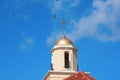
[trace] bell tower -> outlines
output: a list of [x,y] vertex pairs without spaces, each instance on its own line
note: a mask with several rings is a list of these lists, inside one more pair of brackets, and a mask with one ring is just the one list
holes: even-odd
[[54,71],[77,71],[77,49],[76,49],[71,41],[63,35],[62,38],[59,39],[56,43],[52,49],[52,66],[51,67],[53,68],[50,68]]
[[51,53],[51,61],[52,59],[51,64],[51,69],[44,78],[43,80],[62,80],[76,73],[77,73],[78,68],[77,65],[77,48],[75,47],[74,46],[71,40],[67,38],[63,35],[56,43],[53,47]]
[[[43,80],[96,80],[90,76],[89,77],[89,73],[85,72],[87,73],[81,72],[83,71],[79,72],[78,71],[77,56],[77,48],[73,45],[72,41],[65,36],[64,31],[64,25],[63,28],[63,32],[62,30],[63,34],[62,37],[58,40],[56,42],[51,51],[51,70],[49,70],[45,77],[44,76]],[[61,22],[63,26],[65,23],[64,17]]]
[[67,38],[66,37],[64,31],[64,25],[65,23],[64,16],[61,21],[62,26],[63,28],[62,32],[63,32],[62,38],[59,39],[56,43],[52,49],[52,62],[51,69],[54,71],[77,71],[77,50],[74,46],[71,40]]
[[44,78],[43,80],[62,80],[76,73],[78,69],[77,64],[77,48],[73,45],[72,41],[65,36],[64,31],[64,26],[65,22],[64,17],[61,22],[61,23],[63,26],[63,32],[62,30],[63,34],[62,37],[58,40],[56,42],[52,49],[51,54],[51,61],[52,59],[51,64],[51,69]]

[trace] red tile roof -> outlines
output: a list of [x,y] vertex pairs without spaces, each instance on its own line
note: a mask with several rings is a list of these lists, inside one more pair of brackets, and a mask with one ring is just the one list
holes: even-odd
[[88,74],[81,71],[63,80],[96,80],[96,79],[92,77]]

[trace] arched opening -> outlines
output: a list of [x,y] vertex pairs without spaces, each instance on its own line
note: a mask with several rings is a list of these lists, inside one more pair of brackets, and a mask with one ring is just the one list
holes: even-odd
[[64,56],[64,62],[65,68],[69,68],[69,52],[67,51],[65,51]]

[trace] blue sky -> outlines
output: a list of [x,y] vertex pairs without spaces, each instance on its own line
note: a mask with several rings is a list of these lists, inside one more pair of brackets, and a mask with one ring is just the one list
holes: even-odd
[[[51,56],[51,52],[50,52],[57,39],[60,38],[62,29],[61,27],[60,20],[64,17],[66,21],[65,28],[66,33],[65,33],[67,37],[71,39],[76,47],[79,49],[78,52],[78,58],[79,70],[85,71],[87,72],[91,72],[91,75],[95,77],[98,80],[119,80],[120,64],[120,8],[120,1],[118,0],[57,0],[59,1],[51,0],[52,1],[46,0],[0,0],[0,80],[42,80],[43,76],[50,70]],[[54,21],[53,16],[56,15],[56,19]]]

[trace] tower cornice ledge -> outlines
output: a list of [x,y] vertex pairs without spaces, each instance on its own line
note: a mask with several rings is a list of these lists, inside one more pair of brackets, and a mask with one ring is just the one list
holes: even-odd
[[53,71],[49,71],[45,77],[44,76],[43,80],[48,80],[49,76],[54,75],[55,75],[62,76],[60,75],[66,76],[64,75],[68,76],[73,75],[78,72],[72,71],[74,72],[70,71],[72,72],[66,71],[68,72],[59,71],[61,72]]
[[52,49],[51,51],[53,52],[55,50],[61,49],[64,50],[62,49],[67,50],[73,49],[75,51],[79,50],[74,46],[72,45],[55,45]]

